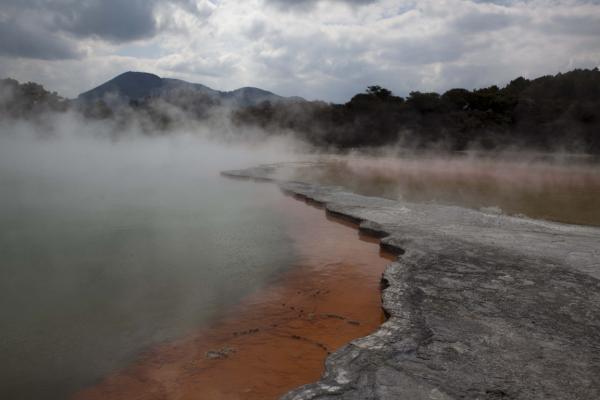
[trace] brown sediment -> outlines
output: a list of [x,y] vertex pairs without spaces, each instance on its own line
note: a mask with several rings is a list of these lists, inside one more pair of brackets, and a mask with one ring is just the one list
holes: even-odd
[[291,389],[318,379],[322,373],[326,356],[353,339],[367,335],[378,327],[384,319],[380,297],[380,277],[391,256],[380,252],[377,239],[358,234],[355,225],[337,219],[330,215],[324,219],[324,211],[318,207],[309,207],[288,196],[282,196],[280,204],[285,213],[290,235],[299,256],[299,262],[274,283],[262,290],[249,296],[240,304],[210,326],[180,341],[161,345],[149,351],[131,366],[108,377],[98,385],[81,391],[73,397],[78,400],[111,399],[262,399],[276,399]]

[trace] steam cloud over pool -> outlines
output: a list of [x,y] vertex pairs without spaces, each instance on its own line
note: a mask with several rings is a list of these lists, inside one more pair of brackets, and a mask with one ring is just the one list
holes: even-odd
[[251,165],[286,153],[279,146],[255,148],[225,146],[186,134],[157,138],[145,138],[133,133],[117,142],[101,137],[101,132],[69,121],[62,131],[49,137],[27,126],[4,127],[0,137],[0,308],[1,399],[62,399],[77,389],[96,381],[111,371],[127,364],[142,350],[155,343],[178,337],[205,323],[246,294],[258,288],[291,263],[293,250],[271,201],[281,195],[275,187],[228,180],[220,177],[217,171],[234,166]]

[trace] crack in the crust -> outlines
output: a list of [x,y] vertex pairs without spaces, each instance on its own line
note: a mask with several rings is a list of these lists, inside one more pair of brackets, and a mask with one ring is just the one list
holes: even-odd
[[361,224],[359,227],[359,232],[364,235],[378,239],[382,239],[389,236],[389,233],[383,230],[378,229],[370,227],[366,227]]
[[397,256],[401,256],[401,255],[405,254],[405,250],[402,248],[392,244],[383,242],[380,242],[380,248],[384,251],[388,252]]
[[302,336],[296,335],[291,335],[290,337],[295,340],[300,340],[314,345],[320,348],[325,351],[328,355],[332,352],[323,344],[319,342]]
[[353,216],[351,215],[332,210],[327,208],[326,213],[328,216],[344,220],[350,222],[359,226],[364,220]]

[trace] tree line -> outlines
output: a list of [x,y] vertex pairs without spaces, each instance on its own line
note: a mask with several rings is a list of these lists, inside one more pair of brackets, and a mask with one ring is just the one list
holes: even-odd
[[364,93],[357,94],[344,104],[327,103],[322,101],[264,102],[257,105],[218,112],[213,112],[221,106],[204,95],[191,93],[163,98],[151,98],[111,104],[104,100],[87,103],[67,100],[35,83],[30,82],[21,84],[12,79],[0,80],[0,118],[18,118],[33,119],[44,112],[62,112],[73,110],[86,118],[119,120],[123,123],[135,117],[142,117],[148,130],[167,132],[183,120],[204,121],[227,114],[236,127],[257,127],[272,135],[291,132],[318,147],[340,150],[397,145],[413,148],[436,148],[453,151],[475,148],[486,150],[510,147],[544,150],[561,150],[600,154],[600,70],[579,69],[553,76],[545,76],[531,80],[519,77],[503,87],[494,86],[472,90],[457,88],[442,93],[414,91],[405,97],[396,96],[388,89],[378,86],[369,86]]
[[501,88],[496,86],[473,90],[457,88],[442,93],[413,91],[405,98],[393,94],[390,90],[377,86],[371,86],[363,93],[357,94],[344,104],[331,104],[320,102],[308,102],[289,105],[264,103],[258,106],[237,110],[233,119],[240,125],[256,125],[270,131],[289,130],[296,132],[314,144],[345,149],[399,144],[416,148],[440,148],[448,150],[487,149],[513,147],[547,150],[563,149],[568,151],[600,153],[600,73],[596,67],[592,70],[575,70],[567,73],[530,80],[520,77]]

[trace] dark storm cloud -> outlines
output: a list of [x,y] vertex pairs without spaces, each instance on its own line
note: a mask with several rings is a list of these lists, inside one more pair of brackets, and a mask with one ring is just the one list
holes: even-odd
[[115,42],[129,41],[153,36],[158,28],[154,12],[155,2],[143,0],[97,0],[93,1],[59,2],[63,4],[54,7],[56,28],[81,37],[93,36]]
[[0,54],[18,57],[44,59],[67,59],[76,57],[79,52],[76,40],[80,39],[91,38],[107,41],[113,43],[120,43],[154,37],[160,30],[156,16],[157,6],[173,4],[190,12],[197,11],[194,0],[172,0],[160,2],[155,0],[3,0],[0,6],[0,31],[2,39],[0,46]]
[[79,58],[80,54],[75,43],[60,36],[52,36],[34,26],[23,26],[13,21],[0,21],[0,54],[3,56],[33,58],[48,60]]

